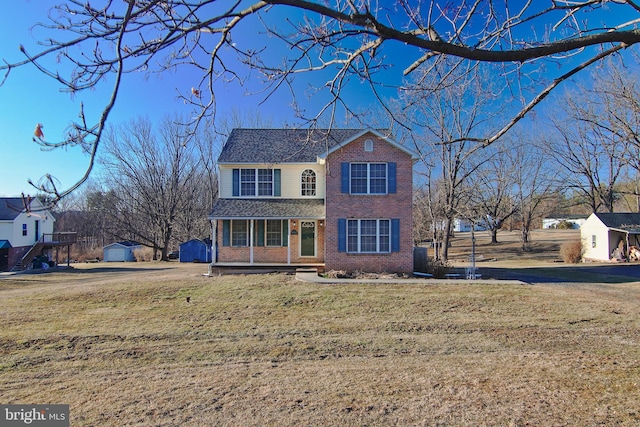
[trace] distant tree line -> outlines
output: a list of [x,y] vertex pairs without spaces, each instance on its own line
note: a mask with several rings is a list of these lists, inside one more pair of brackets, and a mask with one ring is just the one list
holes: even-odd
[[[638,58],[632,57],[625,60],[613,59],[594,71],[589,84],[576,82],[573,89],[555,97],[552,106],[487,146],[477,135],[490,133],[510,107],[508,88],[499,85],[492,67],[442,61],[404,88],[392,114],[403,124],[393,129],[396,138],[416,151],[420,157],[415,170],[414,224],[414,242],[432,241],[438,249],[437,257],[446,260],[455,219],[468,219],[488,229],[493,243],[498,243],[498,231],[506,227],[520,231],[523,251],[529,248],[531,230],[539,226],[543,217],[548,215],[639,210],[640,152],[640,96]],[[59,204],[63,228],[80,232],[84,249],[99,248],[115,240],[135,240],[152,249],[156,258],[162,259],[182,241],[210,236],[207,215],[218,193],[216,158],[228,132],[234,126],[246,126],[247,122],[236,118],[233,124],[216,125],[216,132],[186,133],[179,117],[168,117],[155,126],[143,117],[108,128],[104,135],[105,148],[100,158],[101,172],[92,183]],[[268,123],[259,121],[251,124],[256,127],[270,127]]]
[[[543,217],[549,215],[623,211],[640,212],[640,76],[637,55],[625,59],[613,58],[594,70],[590,80],[576,81],[573,89],[555,97],[552,106],[488,146],[478,143],[476,136],[487,131],[502,113],[500,103],[509,98],[505,88],[496,87],[494,78],[481,67],[462,68],[458,63],[440,63],[441,70],[420,76],[420,84],[408,85],[402,112],[412,125],[406,139],[420,155],[414,203],[414,240],[418,243],[426,240],[434,243],[436,258],[447,260],[454,219],[467,219],[489,230],[493,243],[498,243],[497,232],[504,227],[521,231],[522,250],[528,249],[531,230],[539,226]],[[418,89],[424,84],[431,96],[423,96]],[[439,85],[439,92],[430,90]]]
[[193,238],[206,238],[212,234],[207,216],[217,195],[218,188],[217,161],[220,137],[208,132],[187,135],[179,117],[166,117],[159,123],[154,125],[148,118],[138,117],[127,123],[109,127],[105,136],[105,149],[99,159],[100,171],[93,180],[60,204],[58,208],[58,228],[62,231],[76,231],[79,235],[77,247],[79,254],[94,254],[100,258],[103,246],[117,241],[132,240],[152,249],[154,259],[167,260],[169,251],[177,249],[180,243]]

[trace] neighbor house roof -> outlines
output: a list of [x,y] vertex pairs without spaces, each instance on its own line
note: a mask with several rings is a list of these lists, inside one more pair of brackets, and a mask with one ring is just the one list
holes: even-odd
[[27,202],[26,198],[18,197],[0,197],[0,221],[14,221],[21,213],[25,212],[25,204],[29,203],[32,214],[36,217],[51,218],[55,221],[55,219],[49,210],[45,208],[38,198],[32,197],[30,198],[30,202]]
[[277,218],[293,218],[306,219],[322,218],[325,216],[323,199],[218,199],[214,204],[211,212],[209,216],[210,219],[234,219]]
[[14,220],[24,209],[24,203],[22,197],[5,197],[0,199],[0,220]]
[[218,159],[218,163],[264,163],[268,164],[289,163],[315,163],[318,156],[328,151],[335,146],[339,145],[363,133],[363,129],[243,129],[233,129]]
[[602,223],[609,228],[619,230],[636,234],[636,233],[640,233],[640,213],[594,213],[595,216],[599,218]]

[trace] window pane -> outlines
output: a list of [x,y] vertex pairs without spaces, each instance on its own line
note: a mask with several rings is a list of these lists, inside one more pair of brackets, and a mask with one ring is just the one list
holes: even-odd
[[347,252],[358,252],[358,220],[347,220]]
[[377,220],[360,220],[360,233],[361,239],[360,252],[377,252]]
[[302,172],[301,192],[302,196],[316,196],[316,173],[312,170],[308,169]]
[[240,196],[255,196],[255,169],[241,169],[240,174]]
[[379,240],[380,244],[379,251],[382,252],[390,252],[390,220],[379,220]]
[[387,164],[370,164],[370,194],[385,194],[387,190]]
[[248,230],[247,220],[234,220],[231,225],[232,229],[232,246],[248,246],[248,240],[247,238],[248,234],[247,230]]
[[266,242],[267,246],[282,246],[282,220],[267,220],[267,224],[266,229],[267,237]]
[[273,195],[273,170],[269,169],[258,169],[258,196],[269,196]]
[[350,175],[351,181],[351,194],[367,194],[367,164],[354,163],[350,165],[351,167]]

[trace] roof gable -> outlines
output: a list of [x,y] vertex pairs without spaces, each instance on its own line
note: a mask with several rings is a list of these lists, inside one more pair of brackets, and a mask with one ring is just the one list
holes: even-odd
[[606,227],[627,231],[640,231],[640,213],[593,213]]
[[406,147],[400,144],[391,138],[378,131],[374,129],[368,128],[369,129],[364,129],[341,142],[329,148],[325,151],[319,154],[318,157],[320,159],[326,159],[328,155],[341,148],[347,145],[366,134],[369,133],[386,142],[398,149],[409,155],[413,160],[417,160],[417,155],[412,151]]
[[326,153],[346,141],[350,141],[367,131],[373,130],[350,129],[253,129],[240,128],[232,130],[218,159],[218,163],[262,163],[267,164],[290,163],[316,163],[318,158],[322,153]]

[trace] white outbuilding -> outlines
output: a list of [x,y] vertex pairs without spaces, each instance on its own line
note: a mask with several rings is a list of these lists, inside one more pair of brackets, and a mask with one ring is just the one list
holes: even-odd
[[623,261],[629,259],[629,247],[634,246],[640,246],[640,213],[592,213],[580,228],[583,251],[583,260],[588,261]]
[[134,253],[135,249],[141,249],[142,245],[136,242],[132,241],[125,241],[113,243],[104,247],[103,250],[104,262],[114,262],[135,261],[136,259]]

